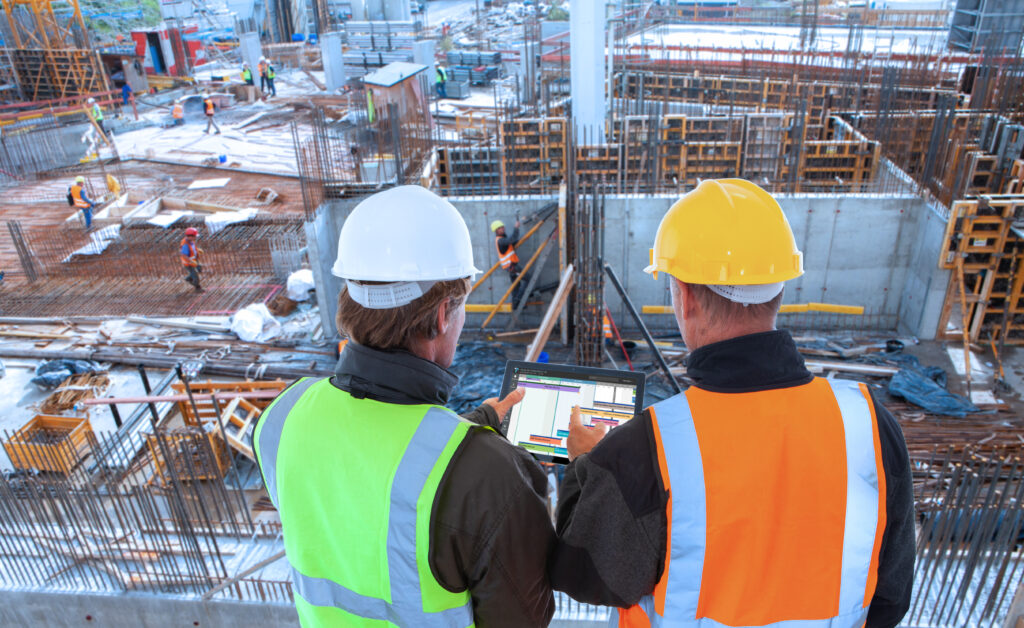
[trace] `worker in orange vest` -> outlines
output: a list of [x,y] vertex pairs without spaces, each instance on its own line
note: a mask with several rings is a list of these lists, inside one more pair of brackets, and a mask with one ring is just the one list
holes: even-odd
[[261,56],[258,65],[258,71],[260,78],[260,88],[262,92],[267,91],[267,71],[269,64],[265,56]]
[[78,208],[82,213],[84,218],[86,231],[91,229],[92,217],[92,211],[95,207],[95,203],[89,199],[84,188],[85,180],[84,176],[77,176],[69,190],[69,199],[74,207]]
[[185,282],[192,284],[196,292],[202,292],[203,290],[200,285],[199,273],[203,271],[200,262],[200,256],[203,252],[197,245],[198,230],[191,227],[185,230],[185,236],[181,242],[181,247],[179,253],[181,262],[186,272]]
[[668,275],[675,317],[689,352],[685,368],[694,385],[613,429],[585,425],[579,407],[572,409],[567,444],[569,458],[556,515],[559,540],[549,562],[552,586],[581,601],[617,607],[615,619],[619,627],[682,626],[784,626],[849,628],[897,626],[909,607],[915,554],[915,523],[910,459],[898,423],[861,382],[816,378],[807,369],[789,333],[775,328],[785,282],[803,275],[803,260],[781,206],[766,191],[742,179],[705,180],[669,208],[656,234],[648,273]]
[[183,105],[181,101],[175,101],[171,111],[173,123],[174,126],[179,126],[184,124],[184,109]]
[[513,290],[512,299],[512,307],[516,308],[522,298],[529,279],[529,274],[523,274],[519,265],[519,258],[513,245],[519,240],[519,230],[521,223],[517,217],[512,235],[507,235],[504,223],[500,220],[496,220],[491,223],[491,229],[495,236],[495,244],[500,265],[504,270],[508,271],[510,279],[513,283],[522,274],[522,278]]
[[209,134],[211,126],[216,129],[215,134],[220,134],[221,132],[214,119],[215,107],[214,103],[211,97],[208,93],[203,93],[203,101],[204,111],[208,121],[208,123],[204,133]]

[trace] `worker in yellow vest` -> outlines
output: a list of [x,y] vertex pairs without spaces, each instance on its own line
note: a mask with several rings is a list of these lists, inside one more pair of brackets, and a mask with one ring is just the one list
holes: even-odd
[[102,108],[97,102],[95,98],[90,97],[87,102],[90,106],[89,115],[99,128],[102,133],[106,136],[106,130],[104,124],[104,116]]
[[203,101],[204,112],[207,118],[208,123],[204,133],[209,134],[211,126],[216,129],[214,134],[220,134],[221,130],[214,120],[215,110],[215,106],[211,96],[207,92],[202,95]]
[[658,228],[647,273],[668,275],[675,317],[689,352],[685,366],[694,386],[645,410],[640,416],[612,430],[583,425],[578,407],[572,413],[567,444],[570,461],[560,490],[557,517],[560,539],[549,566],[553,586],[579,600],[618,607],[613,618],[619,627],[708,626],[892,627],[898,624],[909,607],[916,544],[912,478],[905,441],[894,417],[859,382],[813,377],[788,333],[774,328],[785,282],[803,275],[802,257],[781,207],[768,193],[744,179],[704,180],[671,207]]
[[542,468],[524,449],[511,445],[498,431],[503,415],[524,397],[518,390],[501,401],[492,398],[462,417],[444,407],[458,379],[449,369],[465,319],[465,301],[476,269],[468,230],[459,212],[448,202],[420,186],[399,186],[368,197],[355,207],[342,226],[333,274],[343,279],[336,322],[348,339],[332,378],[303,378],[282,392],[262,414],[254,432],[253,447],[270,498],[279,512],[298,616],[304,628],[327,626],[396,626],[421,628],[483,626],[548,626],[555,608],[546,573],[546,561],[555,536],[545,503],[547,484]]
[[512,307],[516,308],[523,297],[530,275],[523,272],[519,264],[520,260],[515,250],[515,244],[519,239],[520,221],[517,217],[512,234],[507,234],[504,223],[500,220],[496,220],[491,223],[491,229],[495,236],[495,246],[501,268],[507,271],[511,282],[515,282],[518,276],[522,275],[521,279],[516,285],[512,294]]
[[276,75],[275,69],[271,62],[267,61],[266,60],[265,67],[266,82],[271,95],[276,97],[276,88],[274,82]]
[[246,84],[251,86],[254,85],[254,81],[252,71],[248,63],[243,61],[241,75],[243,80]]

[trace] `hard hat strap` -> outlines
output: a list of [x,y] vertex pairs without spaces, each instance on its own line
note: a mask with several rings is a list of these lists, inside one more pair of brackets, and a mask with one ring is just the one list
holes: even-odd
[[396,282],[384,284],[364,284],[351,280],[346,280],[348,293],[355,302],[368,309],[391,309],[405,305],[425,294],[437,281]]

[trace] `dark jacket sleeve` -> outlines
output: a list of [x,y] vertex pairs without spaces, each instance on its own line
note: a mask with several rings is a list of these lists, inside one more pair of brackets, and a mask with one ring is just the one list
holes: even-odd
[[653,590],[663,568],[667,525],[665,508],[667,497],[658,471],[650,417],[646,411],[642,416],[611,431],[591,452],[576,459],[568,466],[560,490],[556,521],[558,540],[549,568],[553,588],[565,592],[578,601],[611,606],[628,607]]
[[866,626],[870,628],[886,628],[896,626],[908,610],[911,596],[916,544],[912,478],[908,453],[902,432],[895,418],[884,406],[874,400],[886,485],[886,523],[880,550],[877,585],[870,606]]
[[[475,625],[483,627],[496,626],[522,627],[547,626],[554,613],[554,601],[546,570],[546,563],[554,543],[554,533],[547,505],[548,479],[539,465],[525,450],[512,446],[503,436],[490,430],[474,428],[457,450],[443,478],[433,507],[430,550],[430,563],[435,576],[444,587],[453,592],[469,590],[473,601]],[[492,408],[478,408],[469,418],[486,425],[497,418]]]
[[517,227],[513,229],[512,234],[508,234],[504,237],[498,238],[497,243],[498,249],[501,254],[504,254],[509,246],[515,244],[519,239],[519,228]]

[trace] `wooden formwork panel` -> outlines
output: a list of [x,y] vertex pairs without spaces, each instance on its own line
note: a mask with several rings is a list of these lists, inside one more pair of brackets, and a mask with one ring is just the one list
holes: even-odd
[[685,138],[688,143],[735,142],[741,141],[743,136],[743,118],[739,116],[716,116],[714,117],[687,117],[686,122],[686,131]]
[[4,449],[15,469],[58,472],[66,474],[70,473],[90,450],[92,429],[88,418],[44,415],[36,415],[31,419],[4,443]]
[[206,431],[203,427],[187,426],[179,429],[161,431],[159,436],[152,433],[146,434],[147,444],[154,466],[155,478],[162,486],[173,486],[176,476],[178,481],[221,480],[231,463],[230,455],[218,430]]
[[620,145],[607,145],[584,146],[577,147],[575,164],[577,173],[588,175],[601,175],[605,177],[617,176],[619,171]]
[[[850,141],[807,141],[801,148],[800,159],[797,174],[797,191],[806,191],[806,187],[842,187],[866,183],[874,179],[879,164],[880,148],[876,142]],[[788,165],[784,170],[784,174],[788,175]]]
[[[958,261],[962,261],[967,297],[967,323],[970,338],[975,341],[990,335],[998,337],[1005,322],[1007,331],[1006,342],[1013,344],[1024,344],[1024,250],[1024,244],[1013,230],[1014,223],[1024,220],[1024,195],[999,195],[955,202],[952,206],[944,237],[945,247],[939,260],[940,268],[955,269]],[[959,321],[952,314],[954,307],[960,305],[959,288],[955,275],[951,281],[940,318],[939,335],[945,338],[951,318],[955,326]]]
[[741,146],[740,142],[709,142],[711,143],[687,144],[684,148],[682,155],[682,164],[683,178],[687,185],[695,185],[698,179],[708,179],[738,177],[740,166]]
[[[215,382],[210,380],[203,382],[190,382],[189,387],[193,395],[215,393],[269,391],[280,392],[287,386],[286,382],[280,380],[268,381],[253,381]],[[196,398],[195,403],[195,409],[190,401],[179,402],[179,409],[186,425],[191,426],[198,426],[207,421],[215,420],[218,416],[213,402],[210,398],[200,399]],[[185,386],[180,382],[174,382],[171,388],[178,394],[185,394]],[[271,403],[273,399],[260,399],[252,401],[263,409]],[[195,415],[198,408],[198,417]]]

